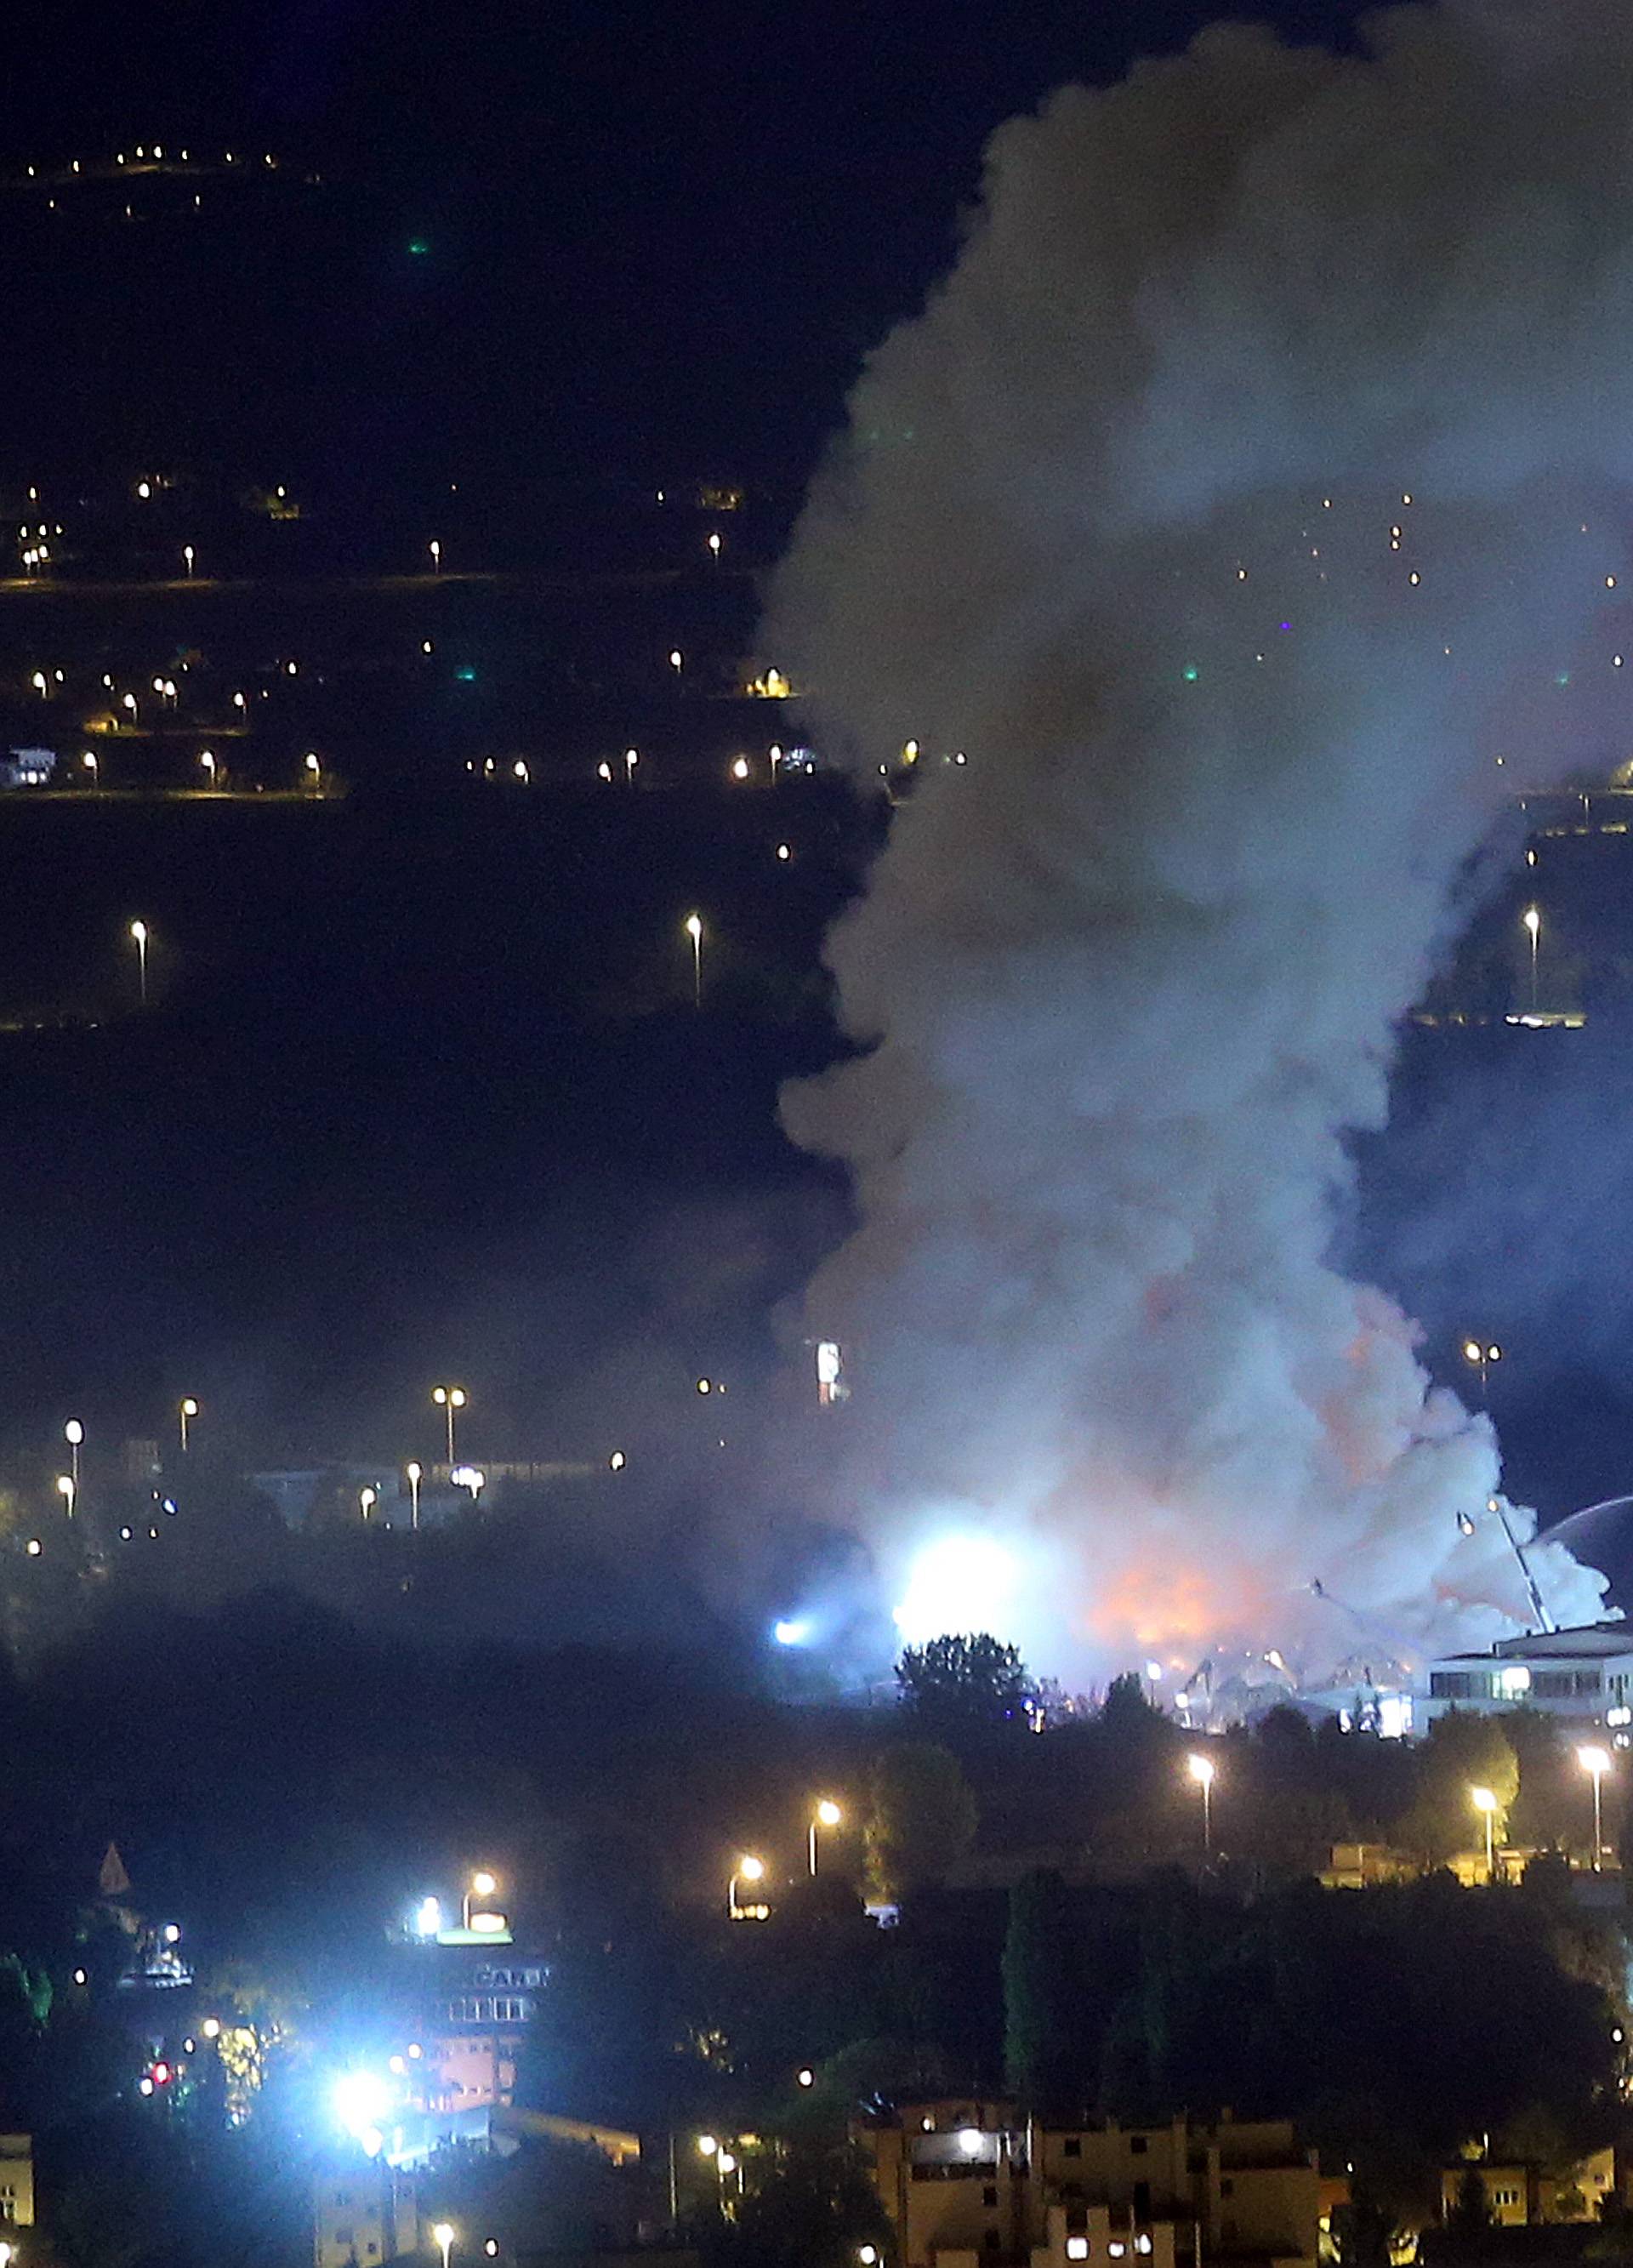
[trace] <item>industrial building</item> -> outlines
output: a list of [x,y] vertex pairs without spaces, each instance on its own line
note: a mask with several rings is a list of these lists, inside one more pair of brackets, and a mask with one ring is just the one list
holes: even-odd
[[1491,1715],[1523,1705],[1569,1723],[1618,1730],[1633,1722],[1633,1623],[1608,1622],[1571,1629],[1533,1633],[1497,1641],[1489,1651],[1445,1656],[1430,1664],[1424,1715],[1429,1722],[1453,1709]]

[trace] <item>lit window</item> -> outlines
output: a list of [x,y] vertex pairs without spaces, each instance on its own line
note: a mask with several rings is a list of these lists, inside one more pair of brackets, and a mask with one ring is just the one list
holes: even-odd
[[1065,2251],[1067,2259],[1078,2261],[1086,2260],[1089,2256],[1089,2243],[1086,2237],[1075,2236],[1066,2239]]

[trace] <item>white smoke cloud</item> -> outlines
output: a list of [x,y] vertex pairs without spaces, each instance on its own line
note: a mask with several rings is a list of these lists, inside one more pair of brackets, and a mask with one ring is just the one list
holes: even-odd
[[[980,203],[953,273],[871,358],[778,578],[765,646],[811,685],[831,746],[867,777],[916,737],[925,754],[869,887],[828,945],[856,1058],[785,1093],[790,1132],[850,1168],[861,1224],[812,1283],[805,1329],[844,1341],[856,1398],[826,1423],[834,1510],[871,1538],[892,1599],[917,1547],[947,1533],[1004,1541],[1022,1569],[1014,1628],[1047,1667],[1188,1659],[1224,1642],[1277,1646],[1313,1668],[1344,1653],[1480,1642],[1528,1618],[1522,1586],[1486,1501],[1500,1483],[1491,1429],[1427,1381],[1404,1316],[1327,1263],[1349,1131],[1383,1122],[1394,1031],[1445,944],[1457,882],[1510,789],[1625,753],[1633,717],[1633,615],[1625,605],[1633,409],[1633,11],[1578,0],[1465,4],[1377,18],[1364,61],[1285,49],[1264,32],[1220,29],[1106,92],[1070,87],[992,137]],[[1559,1619],[1591,1617],[1603,1585],[1555,1546],[1531,1561]]]

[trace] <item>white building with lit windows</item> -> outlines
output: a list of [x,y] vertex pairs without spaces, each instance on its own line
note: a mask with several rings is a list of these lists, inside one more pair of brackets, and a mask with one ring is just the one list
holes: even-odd
[[1487,1653],[1451,1655],[1431,1663],[1424,1713],[1430,1722],[1454,1709],[1490,1715],[1524,1705],[1586,1728],[1608,1726],[1613,1731],[1633,1725],[1633,1623],[1612,1622],[1500,1640]]

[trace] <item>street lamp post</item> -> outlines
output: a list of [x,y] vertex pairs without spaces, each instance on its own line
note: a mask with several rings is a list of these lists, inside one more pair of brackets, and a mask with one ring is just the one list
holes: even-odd
[[474,1897],[488,1898],[496,1895],[498,1888],[497,1877],[490,1869],[480,1868],[472,1874],[462,1900],[462,1925],[467,1933],[471,1931],[472,1901]]
[[1211,1855],[1211,1789],[1217,1769],[1211,1758],[1201,1753],[1192,1753],[1188,1759],[1188,1769],[1190,1776],[1199,1787],[1202,1799],[1204,1855]]
[[1499,1344],[1470,1336],[1462,1343],[1461,1351],[1464,1360],[1478,1373],[1482,1403],[1487,1393],[1489,1367],[1503,1359],[1503,1351]]
[[441,548],[439,541],[432,539],[427,546],[431,563],[431,571],[435,574],[440,572]]
[[460,1387],[439,1386],[433,1389],[432,1397],[434,1404],[444,1410],[445,1416],[447,1460],[451,1469],[454,1462],[455,1445],[456,1412],[467,1405],[467,1398],[466,1390]]
[[191,578],[194,572],[195,548],[189,543],[182,547],[182,555],[188,577]]
[[432,2225],[430,2233],[441,2254],[442,2268],[450,2268],[451,2251],[457,2237],[457,2232],[453,2226],[444,2220]]
[[378,1492],[372,1485],[364,1485],[359,1491],[360,1513],[364,1521],[367,1522],[378,1500]]
[[703,924],[699,914],[693,912],[686,919],[684,928],[692,943],[694,957],[695,989],[695,1010],[701,1010],[702,959],[702,944],[703,933]]
[[92,751],[85,751],[82,758],[82,765],[91,775],[94,787],[99,784],[99,763],[97,755]]
[[1539,942],[1541,920],[1539,908],[1534,904],[1527,908],[1522,917],[1522,924],[1528,933],[1530,961],[1530,995],[1532,1013],[1536,1014],[1539,1004]]
[[1602,1814],[1602,1781],[1611,1764],[1611,1756],[1604,1748],[1594,1744],[1578,1748],[1577,1756],[1579,1765],[1588,1773],[1592,1780],[1593,1802],[1593,1871],[1601,1870],[1603,1860]]
[[1494,1820],[1499,1804],[1493,1791],[1484,1786],[1471,1786],[1469,1793],[1471,1803],[1482,1816],[1484,1824],[1487,1881],[1489,1884],[1495,1881]]
[[58,1492],[64,1499],[67,1516],[71,1520],[74,1516],[77,1490],[77,1483],[70,1475],[58,1476],[56,1485]]
[[840,1806],[829,1798],[816,1802],[810,1819],[808,1830],[808,1856],[810,1874],[814,1879],[819,1874],[819,1828],[836,1828],[842,1822],[842,1815]]
[[189,1424],[199,1415],[199,1403],[194,1396],[183,1397],[179,1406],[180,1440],[181,1454],[188,1454],[189,1447]]
[[417,1461],[409,1461],[405,1469],[409,1486],[411,1500],[411,1531],[417,1532],[420,1513],[420,1491],[423,1476],[423,1468]]
[[142,1005],[146,1006],[148,995],[147,961],[149,933],[146,924],[138,919],[130,922],[129,933],[136,946],[138,959],[139,998]]
[[763,1880],[765,1870],[764,1861],[756,1856],[746,1854],[739,1859],[729,1877],[728,1883],[728,1913],[731,1918],[751,1918],[755,1914],[755,1908],[744,1906],[738,1897],[738,1887],[739,1881],[751,1884],[758,1884]]
[[80,1450],[85,1438],[83,1424],[76,1418],[67,1421],[63,1428],[64,1439],[70,1450],[70,1470],[74,1490],[77,1492],[80,1478]]

